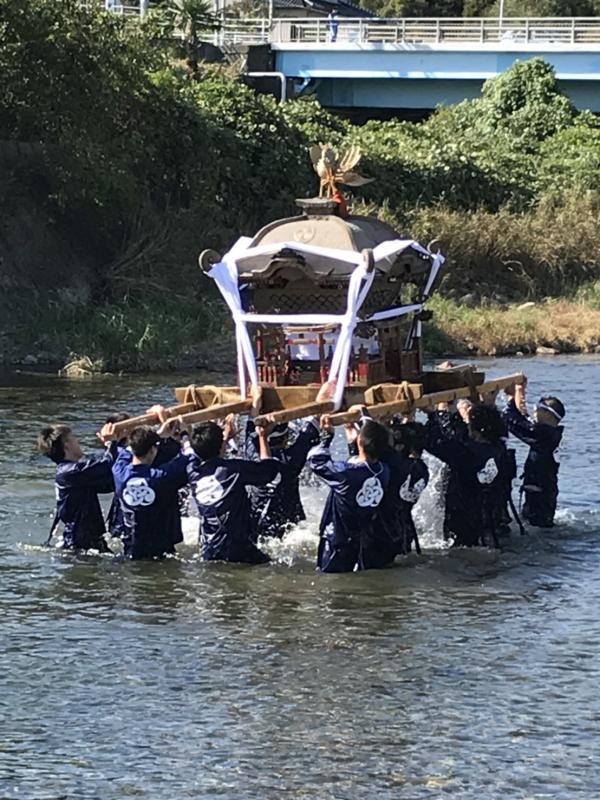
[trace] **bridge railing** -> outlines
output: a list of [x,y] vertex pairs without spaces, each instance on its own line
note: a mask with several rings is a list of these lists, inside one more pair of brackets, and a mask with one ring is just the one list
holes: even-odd
[[[492,44],[505,43],[573,45],[600,44],[600,17],[525,17],[445,18],[339,18],[335,31],[327,18],[242,18],[224,17],[220,28],[214,35],[215,44],[257,44],[270,42],[276,44],[296,43],[321,44],[336,42],[412,44]],[[143,17],[154,4],[154,0],[80,0],[80,6],[103,6],[114,14]]]
[[336,29],[326,18],[258,18],[238,19],[226,18],[216,36],[218,43],[266,43],[282,44],[291,43],[324,44],[335,42],[358,43],[426,44],[492,44],[505,43],[575,45],[600,44],[600,18],[505,18],[501,21],[497,18],[483,18],[338,18]]
[[120,16],[136,17],[143,18],[148,10],[150,4],[150,0],[79,0],[78,5],[82,8],[87,9],[104,7],[108,11]]
[[272,21],[266,18],[250,18],[244,19],[224,18],[220,27],[215,33],[215,44],[260,44],[278,41],[273,37],[276,30],[275,20]]

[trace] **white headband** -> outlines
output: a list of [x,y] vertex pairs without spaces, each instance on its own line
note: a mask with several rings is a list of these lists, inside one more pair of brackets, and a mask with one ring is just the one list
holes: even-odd
[[557,419],[561,422],[563,418],[559,413],[549,406],[542,402],[536,404],[536,408],[544,410],[550,413]]

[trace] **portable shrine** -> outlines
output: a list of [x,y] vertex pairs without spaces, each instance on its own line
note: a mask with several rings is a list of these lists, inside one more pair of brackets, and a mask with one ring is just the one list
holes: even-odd
[[[346,410],[359,402],[368,405],[373,416],[384,417],[441,401],[478,395],[519,382],[520,374],[485,382],[485,375],[471,368],[424,370],[422,327],[433,315],[424,307],[438,285],[445,266],[444,256],[401,234],[377,218],[349,213],[340,187],[360,185],[369,181],[355,171],[361,153],[355,146],[339,155],[330,145],[311,148],[311,156],[321,184],[319,197],[297,200],[298,215],[268,223],[252,237],[242,237],[222,256],[213,250],[202,251],[199,263],[205,276],[216,283],[233,317],[237,355],[237,384],[233,386],[191,386],[175,389],[177,403],[167,411],[190,423],[248,410],[251,404],[248,395],[251,383],[263,386],[263,412],[280,422],[317,413],[331,413],[335,425],[353,418]],[[336,379],[334,398],[327,402],[314,402],[321,384]],[[151,413],[119,424],[125,428],[151,420]]]

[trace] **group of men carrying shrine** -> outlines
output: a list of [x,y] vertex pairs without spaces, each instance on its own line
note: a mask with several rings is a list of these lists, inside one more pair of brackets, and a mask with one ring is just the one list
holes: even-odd
[[[182,541],[181,494],[185,489],[200,523],[199,545],[202,559],[258,564],[270,561],[260,544],[268,537],[280,537],[305,517],[300,491],[300,475],[306,466],[330,488],[319,526],[318,568],[324,572],[344,572],[386,567],[398,556],[420,548],[412,510],[429,481],[429,470],[423,458],[424,450],[448,466],[445,500],[444,536],[458,546],[498,546],[500,537],[508,532],[512,515],[521,524],[512,501],[512,485],[517,473],[515,451],[507,446],[509,433],[529,445],[521,489],[524,495],[523,517],[531,526],[552,527],[558,494],[558,450],[563,432],[564,406],[557,397],[544,396],[529,416],[525,383],[507,390],[507,403],[501,413],[496,406],[496,395],[425,410],[424,425],[409,418],[393,418],[387,425],[370,418],[367,407],[360,407],[360,422],[345,427],[349,458],[335,461],[330,450],[335,434],[328,416],[305,419],[293,437],[288,425],[276,425],[261,415],[261,387],[252,387],[253,406],[245,426],[243,457],[239,457],[235,419],[201,423],[184,432],[178,419],[166,419],[163,407],[153,407],[161,420],[160,427],[140,426],[118,441],[114,425],[119,416],[111,417],[98,434],[106,449],[101,456],[86,457],[75,434],[66,425],[49,425],[39,433],[38,448],[56,464],[56,512],[48,543],[62,526],[62,548],[106,552],[110,536],[122,539],[125,556],[135,559],[160,559],[175,553],[176,545]],[[98,494],[115,493],[107,518],[102,515]],[[324,383],[316,400],[329,400],[335,386]]]

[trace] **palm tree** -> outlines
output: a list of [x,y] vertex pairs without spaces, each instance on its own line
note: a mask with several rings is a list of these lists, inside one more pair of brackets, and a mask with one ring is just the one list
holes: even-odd
[[214,12],[212,3],[208,0],[167,0],[164,9],[169,26],[174,34],[182,37],[185,47],[187,56],[186,60],[190,73],[195,77],[198,73],[198,50],[200,42],[200,37],[203,32],[216,30],[220,25],[219,19]]

